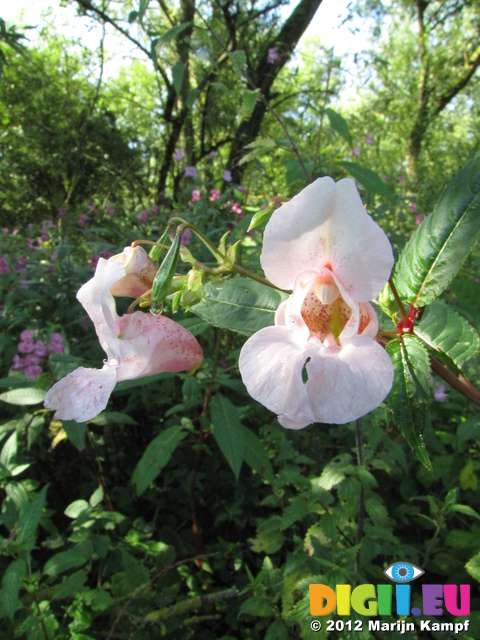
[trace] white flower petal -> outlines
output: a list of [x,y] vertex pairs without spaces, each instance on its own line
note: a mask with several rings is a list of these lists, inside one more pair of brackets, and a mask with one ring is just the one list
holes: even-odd
[[365,415],[379,405],[386,397],[392,386],[394,374],[393,365],[390,358],[383,348],[369,337],[358,336],[342,342],[342,348],[339,352],[330,354],[325,350],[320,349],[315,353],[310,349],[308,353],[312,359],[306,365],[308,376],[306,388],[312,413],[315,421],[336,424],[344,424]]
[[247,340],[242,349],[239,360],[240,373],[250,395],[269,409],[279,415],[279,421],[290,423],[295,423],[300,425],[292,428],[301,428],[313,422],[313,416],[309,408],[305,386],[302,380],[302,372],[307,355],[304,350],[305,343],[302,339],[303,332],[292,327],[276,326],[262,329]]
[[393,253],[388,239],[383,231],[366,212],[353,180],[345,178],[336,183],[329,177],[317,179],[291,200],[274,212],[265,229],[261,263],[267,277],[274,284],[285,289],[292,289],[299,274],[309,270],[317,271],[326,266],[338,277],[355,301],[362,302],[375,298],[388,280],[393,264]]
[[80,367],[56,383],[46,394],[44,404],[47,409],[56,409],[54,417],[63,420],[74,420],[78,422],[84,422],[92,419],[105,409],[109,398],[117,380],[117,372],[115,367],[106,365],[100,370]]

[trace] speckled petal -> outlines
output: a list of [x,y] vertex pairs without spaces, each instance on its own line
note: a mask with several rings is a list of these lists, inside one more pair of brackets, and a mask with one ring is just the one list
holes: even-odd
[[117,380],[117,372],[115,367],[106,365],[100,370],[80,367],[56,383],[46,394],[44,404],[47,409],[55,409],[54,417],[61,420],[74,420],[78,422],[84,422],[92,419],[105,409],[109,398]]

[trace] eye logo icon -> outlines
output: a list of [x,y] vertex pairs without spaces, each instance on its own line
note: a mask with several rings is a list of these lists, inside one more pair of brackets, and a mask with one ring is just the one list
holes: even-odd
[[384,571],[385,576],[394,582],[399,583],[406,583],[411,582],[425,573],[422,569],[408,562],[395,562],[388,566]]

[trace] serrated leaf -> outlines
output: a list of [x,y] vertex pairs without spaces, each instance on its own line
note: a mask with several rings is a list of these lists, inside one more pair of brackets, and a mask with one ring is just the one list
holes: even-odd
[[1,606],[6,615],[12,620],[14,616],[17,606],[19,592],[22,582],[25,577],[27,571],[27,567],[25,561],[21,559],[10,563],[6,570],[2,580],[2,588],[0,592],[0,598]]
[[415,334],[433,348],[449,356],[458,367],[462,366],[465,361],[475,356],[478,352],[480,345],[478,334],[469,324],[469,323],[444,302],[437,301],[427,307],[419,323],[415,328]]
[[172,77],[173,85],[175,89],[177,96],[179,95],[182,87],[183,77],[184,77],[185,65],[182,63],[177,63],[172,69]]
[[205,301],[193,306],[190,310],[215,326],[231,330],[249,336],[264,327],[273,325],[275,312],[278,307],[289,295],[252,280],[241,277],[225,280],[222,287],[219,291],[209,282],[205,287]]
[[241,50],[238,50],[227,53],[232,63],[233,69],[236,76],[241,76],[243,70],[246,65],[247,61],[245,51]]
[[401,254],[394,272],[394,282],[401,297],[418,307],[427,305],[440,295],[453,279],[477,241],[480,230],[480,155],[476,155],[454,176],[442,193],[432,213],[426,217],[411,237]]
[[87,579],[87,577],[83,571],[80,570],[64,578],[63,582],[54,588],[53,597],[60,600],[64,599],[70,595],[79,593]]
[[159,37],[155,41],[154,45],[157,52],[158,53],[161,48],[176,38],[177,36],[191,25],[191,22],[189,21],[172,27]]
[[70,570],[71,569],[84,565],[87,561],[86,557],[74,550],[68,550],[56,554],[48,560],[44,567],[44,573],[51,576],[55,576]]
[[22,406],[38,404],[44,401],[45,395],[45,391],[37,388],[17,388],[0,394],[0,400],[10,404]]
[[338,113],[332,109],[328,108],[325,111],[325,113],[329,119],[332,129],[342,137],[348,144],[352,148],[353,144],[349,130],[348,125],[344,118]]
[[393,199],[393,194],[378,174],[371,170],[356,163],[348,161],[342,161],[338,163],[345,167],[350,174],[366,189],[375,193],[378,193],[390,199]]
[[49,485],[45,485],[39,493],[35,495],[33,499],[21,509],[17,526],[18,531],[17,540],[21,543],[27,540],[35,535],[38,526],[41,518],[46,501],[46,493]]
[[233,471],[237,482],[244,457],[245,447],[245,427],[241,424],[239,416],[239,410],[226,398],[218,394],[213,399],[211,403],[211,419],[213,426],[213,433],[216,441],[219,447]]
[[135,469],[133,474],[132,481],[136,486],[137,495],[140,496],[159,475],[170,459],[176,447],[180,441],[186,437],[187,433],[181,426],[176,425],[167,429],[158,435],[155,439],[150,442]]
[[246,89],[242,91],[242,98],[241,117],[246,119],[250,118],[253,112],[260,93],[260,89],[252,90]]
[[399,340],[391,341],[386,348],[392,359],[395,372],[394,384],[388,397],[387,402],[393,414],[395,422],[419,460],[428,470],[432,470],[431,463],[424,444],[423,433],[428,417],[427,399],[429,388],[430,368],[428,354],[425,348],[415,336],[405,335]]

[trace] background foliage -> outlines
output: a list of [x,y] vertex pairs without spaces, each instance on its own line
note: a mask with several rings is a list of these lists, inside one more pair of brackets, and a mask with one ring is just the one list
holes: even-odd
[[[308,583],[353,584],[384,582],[383,569],[396,559],[406,559],[425,570],[429,583],[472,583],[471,628],[462,638],[478,638],[480,602],[476,585],[480,577],[479,413],[476,405],[429,370],[432,354],[479,386],[479,367],[478,196],[480,189],[478,150],[478,2],[357,2],[351,19],[367,18],[373,34],[371,49],[358,53],[354,64],[362,82],[352,91],[347,82],[352,63],[338,58],[318,41],[297,45],[320,2],[138,2],[75,1],[79,22],[89,15],[118,32],[145,56],[106,80],[104,76],[105,46],[90,52],[46,28],[36,41],[25,29],[0,22],[0,216],[2,226],[0,272],[2,314],[0,399],[1,567],[0,627],[5,638],[77,639],[123,638],[302,639],[329,637],[310,630]],[[291,196],[305,184],[304,169],[311,176],[355,177],[370,213],[387,232],[399,257],[393,277],[405,306],[429,304],[415,331],[388,345],[398,376],[390,400],[363,419],[363,444],[358,448],[358,425],[315,425],[296,433],[281,429],[274,416],[250,399],[238,375],[238,353],[247,335],[270,323],[283,294],[241,277],[204,281],[192,273],[186,252],[178,274],[191,278],[175,317],[199,338],[205,355],[204,367],[193,376],[164,374],[118,384],[106,411],[87,424],[57,421],[40,404],[50,384],[80,365],[98,367],[103,358],[93,327],[74,297],[79,287],[92,276],[97,259],[117,253],[136,238],[158,239],[172,214],[196,224],[216,246],[227,230],[239,264],[260,274],[262,223],[247,233],[251,217],[276,196]],[[25,329],[46,346],[35,372],[15,365]],[[393,330],[391,294],[386,293],[378,310],[384,330]],[[187,248],[209,267],[217,266],[193,237]],[[396,638],[397,633],[343,632],[343,638]],[[427,637],[453,638],[453,632],[439,632]],[[421,604],[413,583],[412,607]],[[249,308],[231,312],[238,300]],[[462,165],[446,192],[440,192]]]

